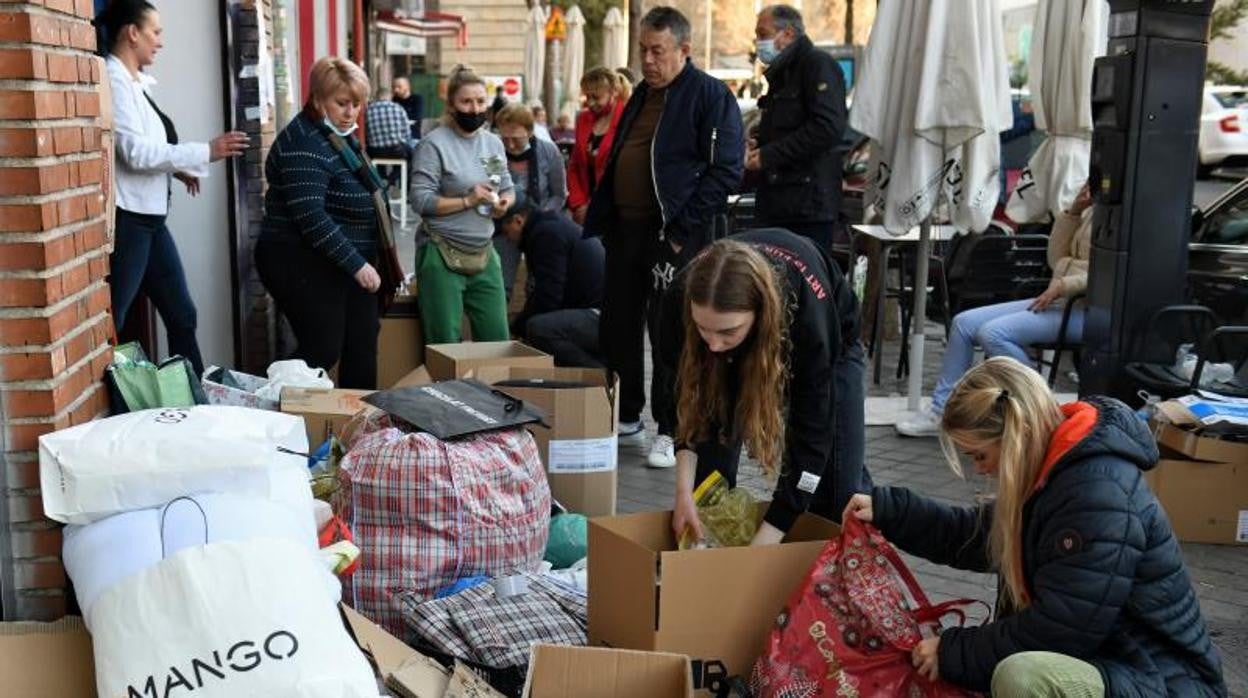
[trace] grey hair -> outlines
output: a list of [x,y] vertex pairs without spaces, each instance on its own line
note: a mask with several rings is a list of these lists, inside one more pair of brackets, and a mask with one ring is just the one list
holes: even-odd
[[797,9],[788,5],[779,4],[766,7],[763,11],[769,13],[772,19],[773,24],[777,32],[782,31],[787,28],[792,28],[797,36],[801,36],[805,34],[805,30],[802,15]]
[[675,38],[677,45],[686,44],[691,41],[691,26],[687,18],[677,9],[667,6],[657,6],[648,11],[640,23],[640,28],[658,32],[668,29]]

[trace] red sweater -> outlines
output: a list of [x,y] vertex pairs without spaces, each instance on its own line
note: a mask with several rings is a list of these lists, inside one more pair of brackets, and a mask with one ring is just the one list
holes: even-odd
[[590,187],[589,167],[594,167],[594,183],[602,183],[620,117],[625,107],[625,102],[617,100],[614,106],[610,124],[603,137],[596,158],[590,163],[589,143],[596,116],[586,108],[578,113],[575,126],[576,138],[568,168],[568,209],[574,209],[589,203],[593,193]]

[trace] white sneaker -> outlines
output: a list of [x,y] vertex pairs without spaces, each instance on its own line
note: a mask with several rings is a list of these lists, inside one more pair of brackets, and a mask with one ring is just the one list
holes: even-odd
[[895,426],[897,433],[903,436],[914,437],[928,437],[937,436],[940,428],[941,416],[933,411],[930,406],[923,409],[914,415],[898,422]]
[[674,443],[672,437],[662,434],[657,435],[652,444],[648,455],[647,462],[648,466],[652,468],[673,468],[676,464],[676,459],[674,453]]
[[644,422],[638,421],[636,422],[620,422],[618,425],[618,441],[619,445],[636,446],[644,445],[646,436]]

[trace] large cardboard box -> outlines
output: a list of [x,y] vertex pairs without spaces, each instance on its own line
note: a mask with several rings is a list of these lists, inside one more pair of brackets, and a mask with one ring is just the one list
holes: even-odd
[[[678,551],[671,527],[671,511],[592,519],[589,524],[588,629],[589,645],[683,654],[690,657],[694,688],[702,694],[714,694],[729,676],[748,675],[789,595],[798,587],[828,540],[840,534],[838,526],[815,515],[803,514],[781,545]],[[761,521],[765,505],[760,505],[756,513]]]
[[[79,617],[66,617],[54,623],[0,623],[0,695],[27,698],[84,698],[96,696],[92,641]],[[345,626],[359,647],[372,662],[378,676],[390,687],[399,686],[408,693],[395,695],[442,696],[451,675],[436,662],[422,655],[348,607],[341,606]]]
[[1160,501],[1179,540],[1194,543],[1232,544],[1248,544],[1248,460],[1237,463],[1219,463],[1173,458],[1163,458],[1145,475],[1145,479]]
[[424,360],[424,343],[415,296],[399,296],[382,319],[378,339],[377,386],[390,386],[413,370],[422,365]]
[[522,696],[526,698],[690,698],[693,694],[689,658],[681,655],[638,651],[537,644],[532,647],[528,672]]
[[553,357],[516,341],[498,342],[468,342],[456,344],[431,344],[426,347],[425,364],[434,381],[455,380],[487,366],[508,366],[532,368],[554,368]]
[[615,514],[617,491],[618,446],[616,433],[618,381],[610,381],[604,370],[569,368],[494,367],[481,368],[472,374],[476,379],[489,384],[512,380],[541,381],[552,384],[565,383],[588,384],[582,388],[499,387],[503,392],[532,404],[545,412],[549,428],[536,424],[528,426],[536,439],[554,498],[572,511],[591,516],[610,516]]
[[307,430],[310,449],[314,450],[331,435],[338,434],[343,426],[360,410],[368,406],[359,399],[372,392],[366,390],[283,388],[281,396],[281,412],[303,417]]

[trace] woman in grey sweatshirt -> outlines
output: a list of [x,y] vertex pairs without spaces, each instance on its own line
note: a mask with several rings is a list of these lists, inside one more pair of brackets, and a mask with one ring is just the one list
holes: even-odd
[[448,103],[443,125],[429,134],[415,149],[410,191],[413,204],[422,217],[422,244],[418,246],[416,258],[417,295],[426,343],[455,343],[461,341],[460,329],[465,311],[468,315],[474,341],[502,341],[509,338],[506,303],[499,260],[490,241],[494,231],[493,219],[501,217],[514,201],[514,190],[502,141],[485,128],[488,101],[485,82],[468,68],[457,66],[448,78]]

